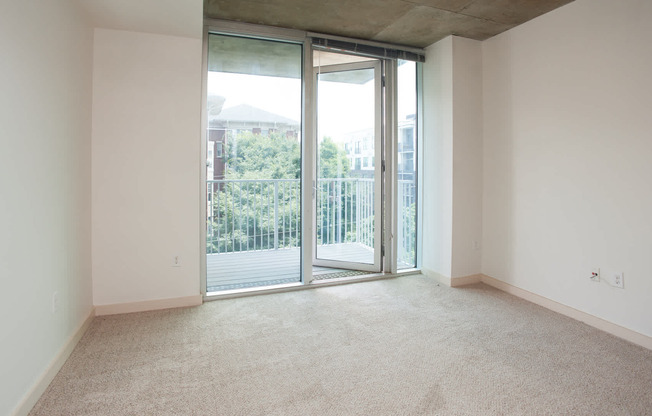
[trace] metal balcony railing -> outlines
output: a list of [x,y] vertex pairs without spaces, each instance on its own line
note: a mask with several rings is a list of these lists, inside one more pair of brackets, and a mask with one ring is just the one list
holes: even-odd
[[[219,254],[245,251],[266,250],[297,247],[301,245],[300,196],[300,179],[261,180],[207,180],[207,254]],[[316,197],[318,202],[316,223],[317,241],[320,245],[347,243],[359,243],[373,248],[374,231],[374,220],[373,209],[374,191],[373,180],[364,178],[347,178],[343,179],[320,179]],[[399,184],[398,194],[400,215],[398,216],[399,262],[413,263],[415,246],[414,221],[415,190],[413,181],[401,180]]]

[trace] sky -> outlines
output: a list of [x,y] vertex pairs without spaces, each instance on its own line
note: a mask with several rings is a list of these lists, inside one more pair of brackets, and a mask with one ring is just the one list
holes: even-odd
[[[218,95],[225,98],[223,109],[242,104],[247,104],[297,121],[301,121],[301,79],[274,77],[252,75],[209,72],[207,85],[208,95]],[[363,85],[329,82],[321,82],[319,92],[319,136],[329,136],[336,140],[346,133],[373,127],[373,80]],[[398,95],[399,105],[398,112],[399,120],[404,120],[408,114],[413,114],[416,108],[415,67],[413,62],[399,66],[398,74],[399,84]]]
[[301,79],[273,77],[217,72],[209,72],[207,86],[208,95],[217,95],[225,97],[224,108],[232,107],[242,104],[247,104],[297,121],[301,121]]

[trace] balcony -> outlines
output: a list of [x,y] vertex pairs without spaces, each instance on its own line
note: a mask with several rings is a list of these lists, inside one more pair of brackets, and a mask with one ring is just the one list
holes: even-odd
[[[236,180],[207,180],[207,292],[300,282],[301,209],[300,198],[300,179],[261,180],[240,179]],[[356,261],[369,261],[373,256],[374,221],[372,208],[374,195],[373,180],[364,178],[347,178],[343,179],[320,179],[317,192],[316,238],[319,252],[327,257],[338,256],[341,260]],[[398,193],[399,211],[404,214],[398,216],[399,263],[405,267],[414,267],[415,240],[414,235],[415,189],[413,181],[399,181]],[[341,275],[343,270],[313,267],[313,276],[317,279]]]

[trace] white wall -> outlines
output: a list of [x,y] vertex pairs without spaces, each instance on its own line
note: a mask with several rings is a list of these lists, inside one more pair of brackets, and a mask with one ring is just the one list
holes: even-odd
[[[652,140],[652,83],[649,78],[652,73],[652,3],[648,0],[579,0],[483,43],[484,149],[483,273],[518,287],[652,337]],[[604,283],[591,283],[588,277],[592,267],[600,267],[603,277],[624,271],[625,289],[615,289]]]
[[[200,207],[200,115],[201,93],[201,39],[102,29],[96,29],[94,45],[92,170],[93,258],[93,293],[95,305],[108,305],[200,295]],[[172,267],[174,256],[180,256],[182,267]]]
[[482,100],[482,55],[481,42],[453,36],[453,174],[452,249],[452,264],[451,277],[456,278],[480,274],[481,268],[482,210],[482,157],[483,153],[482,136],[483,121]]
[[[0,6],[0,92],[0,249],[0,328],[2,332],[0,346],[0,414],[9,415],[24,400],[48,367],[92,311],[90,251],[90,146],[91,124],[92,29],[74,5],[67,1],[47,2],[33,0],[3,1]],[[59,310],[52,312],[52,297],[55,290],[59,295]]]
[[435,273],[444,278],[454,278],[479,274],[481,270],[480,244],[482,233],[482,63],[481,42],[450,36],[426,48],[426,62],[423,66],[424,116],[424,178],[423,257],[422,266],[427,273]]
[[433,272],[444,277],[451,277],[452,244],[453,170],[453,37],[448,37],[426,48],[426,61],[423,65],[423,156],[424,163],[423,170],[423,250],[422,269],[428,273]]

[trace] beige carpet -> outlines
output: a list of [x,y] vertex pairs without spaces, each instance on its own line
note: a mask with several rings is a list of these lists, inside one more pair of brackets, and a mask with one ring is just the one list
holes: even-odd
[[639,415],[652,414],[652,352],[484,285],[451,290],[419,275],[402,278],[295,292],[209,302],[201,307],[96,318],[72,355],[30,415]]

